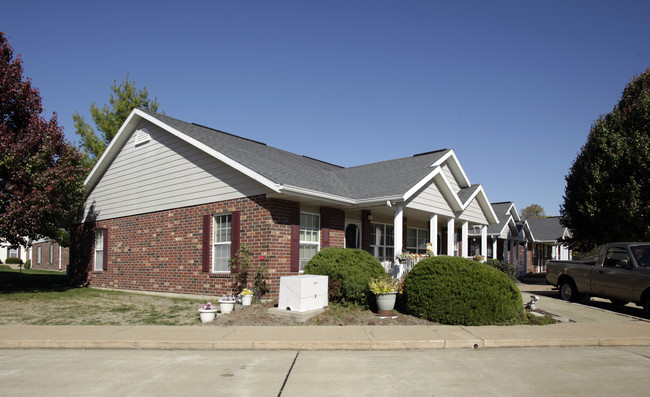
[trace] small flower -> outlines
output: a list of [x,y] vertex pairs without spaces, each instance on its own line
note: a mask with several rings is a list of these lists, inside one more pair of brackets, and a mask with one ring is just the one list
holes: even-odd
[[204,310],[216,310],[217,308],[216,306],[212,305],[212,303],[211,302],[207,302],[202,308]]
[[265,259],[265,257],[263,256],[261,256],[259,257],[260,261],[266,260]]

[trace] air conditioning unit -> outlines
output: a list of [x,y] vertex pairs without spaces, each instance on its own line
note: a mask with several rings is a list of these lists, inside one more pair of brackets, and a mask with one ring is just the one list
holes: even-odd
[[285,276],[280,278],[280,285],[278,309],[288,310],[302,312],[318,309],[328,306],[328,277],[319,275],[299,275],[297,276]]

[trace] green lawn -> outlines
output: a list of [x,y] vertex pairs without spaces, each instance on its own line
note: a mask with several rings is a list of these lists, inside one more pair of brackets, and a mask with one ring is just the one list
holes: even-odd
[[17,324],[46,325],[192,325],[199,324],[197,309],[205,302],[197,299],[173,298],[123,292],[73,287],[69,285],[65,273],[59,272],[24,269],[20,271],[0,264],[0,325]]

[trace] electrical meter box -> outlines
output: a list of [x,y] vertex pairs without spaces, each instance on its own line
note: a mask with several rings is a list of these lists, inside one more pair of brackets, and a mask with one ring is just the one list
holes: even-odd
[[328,277],[320,275],[300,275],[296,276],[285,276],[280,278],[280,285],[278,309],[302,312],[318,309],[328,306]]

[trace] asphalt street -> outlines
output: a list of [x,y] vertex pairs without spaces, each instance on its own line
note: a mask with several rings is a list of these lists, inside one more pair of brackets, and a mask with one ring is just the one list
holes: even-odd
[[191,395],[244,396],[356,396],[362,395],[480,396],[646,396],[650,369],[650,347],[547,347],[543,348],[528,348],[374,351],[244,351],[84,350],[0,350],[0,387],[2,396],[168,396]]

